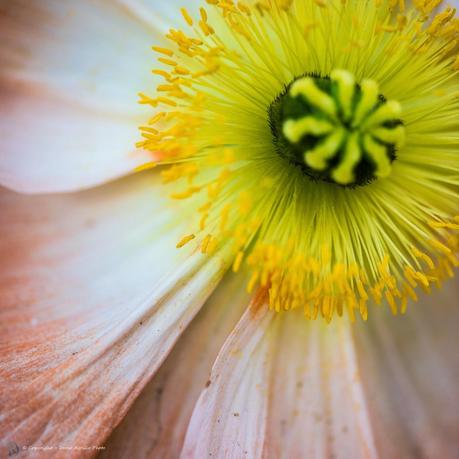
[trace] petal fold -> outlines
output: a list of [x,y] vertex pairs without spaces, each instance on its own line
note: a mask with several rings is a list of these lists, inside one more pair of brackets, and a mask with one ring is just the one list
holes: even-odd
[[181,456],[183,458],[201,458],[205,457],[228,458],[239,458],[243,457],[258,458],[262,457],[268,411],[269,383],[270,364],[277,331],[273,313],[267,310],[264,294],[254,300],[223,346],[212,369],[209,380],[196,405],[190,422]]
[[290,458],[319,459],[330,457],[341,459],[378,458],[369,417],[366,394],[363,389],[357,356],[357,350],[353,338],[351,325],[345,319],[336,319],[329,325],[318,322],[309,322],[293,313],[288,313],[284,319],[271,381],[272,385],[265,452],[265,458]]
[[147,458],[175,459],[179,456],[194,406],[201,392],[208,382],[212,365],[224,342],[239,320],[247,306],[249,300],[245,288],[246,283],[241,283],[240,277],[232,275],[221,283],[203,308],[182,336],[156,375],[143,391],[119,426],[111,436],[101,457],[113,459],[131,457],[138,459]]

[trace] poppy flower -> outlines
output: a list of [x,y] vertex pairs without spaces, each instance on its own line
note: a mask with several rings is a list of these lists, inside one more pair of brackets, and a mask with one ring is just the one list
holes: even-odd
[[459,431],[459,361],[455,346],[458,286],[451,279],[459,263],[458,138],[459,84],[459,22],[454,5],[441,5],[441,0],[272,0],[250,1],[216,0],[165,3],[154,0],[15,0],[0,4],[0,184],[0,257],[0,446],[6,454],[35,457],[184,458],[457,458]]

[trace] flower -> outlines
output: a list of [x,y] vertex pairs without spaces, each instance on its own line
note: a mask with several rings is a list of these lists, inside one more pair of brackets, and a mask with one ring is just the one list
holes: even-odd
[[[1,334],[0,447],[28,450],[32,456],[90,457],[98,452],[109,457],[425,457],[455,458],[459,425],[457,380],[459,365],[454,348],[457,286],[447,281],[457,263],[458,197],[456,135],[459,86],[457,52],[458,24],[453,7],[436,12],[440,1],[414,1],[412,6],[399,1],[278,0],[243,2],[209,0],[182,8],[173,2],[160,6],[149,0],[13,1],[0,8],[0,34],[5,45],[0,51],[0,182],[8,188],[35,196],[1,190]],[[151,43],[160,65],[152,70]],[[140,105],[133,99],[140,90]]]

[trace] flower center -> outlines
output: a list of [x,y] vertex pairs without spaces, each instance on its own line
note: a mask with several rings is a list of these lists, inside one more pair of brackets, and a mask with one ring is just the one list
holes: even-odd
[[401,118],[401,106],[397,101],[389,100],[379,93],[379,86],[374,80],[366,79],[359,84],[351,73],[345,70],[334,70],[328,78],[310,74],[296,79],[274,100],[269,109],[269,119],[272,131],[274,144],[278,154],[297,166],[308,176],[314,179],[338,184],[342,186],[363,186],[378,178],[390,176],[392,163],[396,158],[396,151],[404,143],[405,131]]
[[158,166],[173,199],[188,201],[175,215],[188,226],[176,247],[215,255],[247,281],[248,293],[260,288],[273,311],[302,310],[308,319],[324,318],[328,322],[336,315],[348,314],[353,322],[358,314],[366,320],[370,303],[386,303],[394,314],[406,311],[410,300],[417,301],[417,288],[427,291],[453,275],[459,248],[459,174],[458,135],[459,89],[457,49],[459,25],[452,8],[431,16],[439,1],[400,2],[396,0],[258,0],[254,1],[208,0],[195,17],[182,8],[185,30],[170,29],[166,37],[170,45],[154,46],[160,65],[152,72],[160,78],[155,91],[140,94],[140,104],[152,106],[151,118],[140,128],[142,137],[136,146],[152,152],[152,161],[142,168]]

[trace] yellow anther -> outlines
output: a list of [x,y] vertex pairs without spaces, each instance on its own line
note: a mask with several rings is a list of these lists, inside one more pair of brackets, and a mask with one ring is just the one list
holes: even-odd
[[387,301],[394,316],[398,314],[398,308],[393,295],[391,291],[387,290],[386,289],[385,296]]
[[211,242],[212,238],[212,237],[209,233],[203,240],[201,246],[201,253],[206,254],[207,254],[210,242]]
[[318,6],[322,8],[326,8],[327,6],[326,0],[314,0],[314,3]]
[[189,198],[189,197],[198,192],[201,190],[201,187],[190,187],[190,188],[183,192],[179,193],[175,193],[171,195],[171,197],[172,199],[181,200]]
[[157,87],[157,91],[160,92],[168,92],[176,90],[176,86],[172,85],[158,85]]
[[218,245],[218,242],[216,238],[214,237],[213,236],[210,240],[208,246],[207,244],[207,249],[206,254],[209,255],[213,254],[215,251]]
[[359,302],[359,311],[361,316],[364,321],[367,321],[368,319],[368,312],[367,301],[363,299],[362,298]]
[[160,112],[151,118],[148,122],[149,125],[151,125],[155,124],[161,120],[163,117],[164,119],[165,114],[164,112]]
[[169,73],[167,71],[160,69],[156,69],[152,70],[152,73],[163,77],[164,78],[169,81],[171,77]]
[[248,293],[251,293],[254,289],[259,279],[259,271],[254,271],[252,274],[247,286],[247,289]]
[[439,241],[435,239],[432,239],[428,241],[430,245],[436,249],[444,254],[448,255],[452,253],[451,249]]
[[369,298],[367,293],[361,280],[362,279],[357,279],[356,285],[360,296],[360,298],[367,300]]
[[403,286],[403,290],[405,294],[411,298],[414,302],[416,302],[418,301],[418,297],[411,285],[405,282]]
[[164,58],[160,57],[162,58],[158,58],[158,61],[166,65],[173,66],[175,66],[174,67],[178,65],[176,61],[172,60],[173,59]]
[[208,20],[208,18],[207,11],[204,9],[206,8],[201,7],[200,10],[201,19],[205,24]]
[[208,23],[201,20],[199,23],[199,25],[205,36],[213,35],[215,32],[214,30]]
[[293,0],[279,0],[279,6],[282,10],[287,11],[290,9],[293,3]]
[[181,8],[180,10],[183,17],[189,26],[193,26],[193,20],[189,13],[188,12],[186,8]]
[[232,267],[233,272],[237,273],[240,269],[243,260],[244,254],[244,252],[243,251],[239,251],[238,254],[237,254]]
[[156,167],[157,167],[158,163],[156,162],[149,162],[142,165],[136,167],[134,171],[139,172],[152,169]]
[[209,214],[208,213],[204,213],[201,218],[200,223],[200,230],[203,231],[205,229],[207,220],[209,216]]
[[431,24],[427,30],[427,33],[431,35],[437,35],[441,28],[445,26],[450,20],[454,18],[456,12],[456,8],[446,8],[446,10],[437,14],[433,19]]
[[171,50],[166,48],[155,46],[153,46],[152,49],[157,52],[168,56],[170,57],[173,56],[174,52]]
[[149,126],[142,126],[138,128],[140,129],[139,130],[150,133],[155,135],[159,134],[159,131],[156,129]]
[[239,10],[247,15],[251,15],[251,11],[249,6],[243,1],[239,1],[238,4],[238,6]]
[[442,228],[454,230],[459,230],[459,223],[448,222],[434,221],[429,221],[428,224],[433,228]]
[[181,248],[183,247],[191,241],[197,237],[193,234],[189,234],[191,235],[184,236],[176,246],[176,248]]
[[406,314],[408,302],[408,298],[405,296],[404,295],[401,301],[400,312],[402,315]]
[[163,97],[159,97],[155,100],[159,103],[160,103],[174,107],[178,106],[177,105],[177,103],[173,100],[169,98]]

